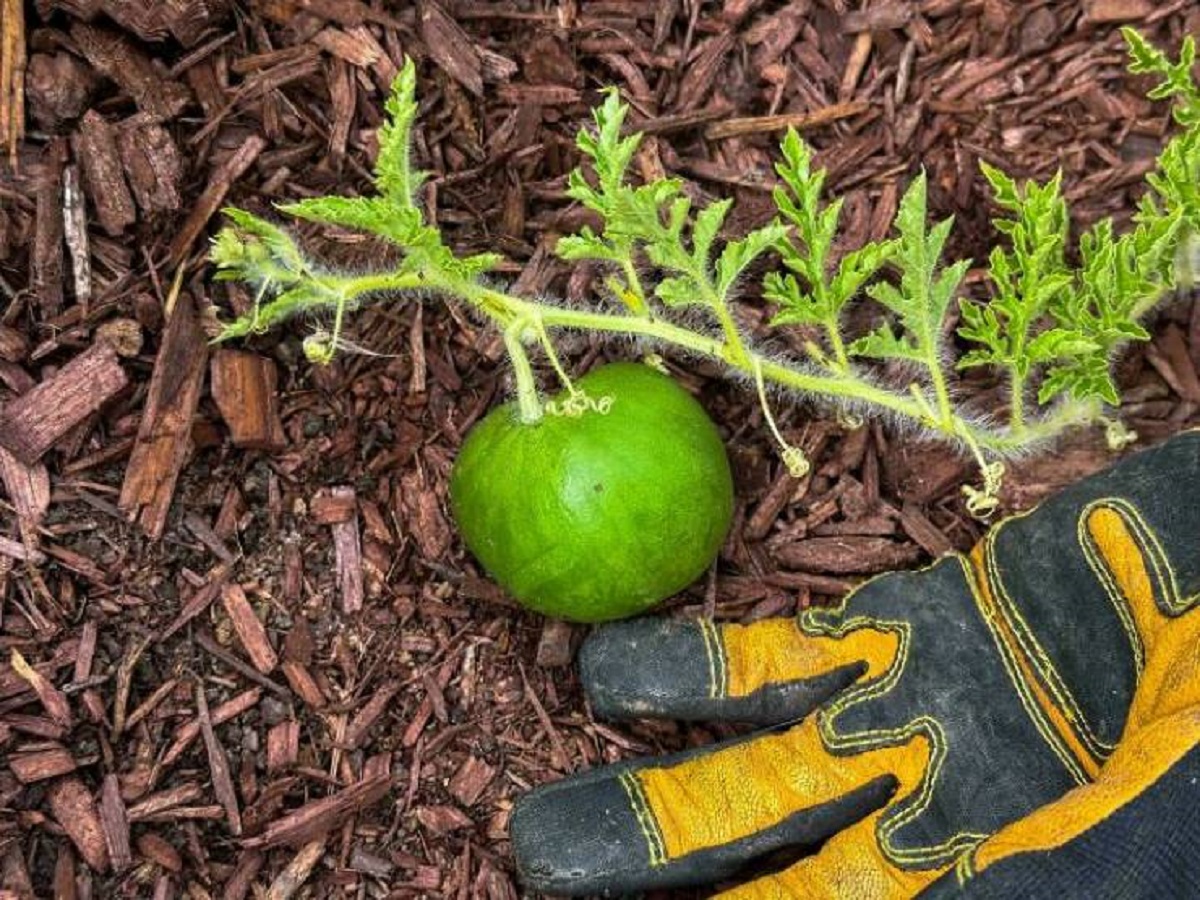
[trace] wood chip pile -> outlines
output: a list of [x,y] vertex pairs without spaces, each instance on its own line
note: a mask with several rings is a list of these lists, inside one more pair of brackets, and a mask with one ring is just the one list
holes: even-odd
[[[555,240],[590,220],[564,194],[576,134],[604,85],[619,84],[646,139],[634,166],[642,177],[679,176],[697,198],[736,197],[733,233],[769,220],[778,137],[793,124],[817,147],[832,189],[845,195],[845,247],[884,234],[907,180],[924,166],[935,211],[958,217],[952,250],[983,261],[992,237],[981,159],[1024,177],[1048,178],[1060,167],[1079,222],[1114,213],[1124,221],[1170,124],[1164,107],[1143,100],[1145,83],[1127,75],[1117,25],[1134,23],[1164,47],[1200,30],[1196,2],[1003,0],[459,2],[372,0],[0,0],[0,768],[0,897],[518,897],[505,828],[513,800],[531,786],[605,761],[712,741],[731,729],[652,722],[617,727],[591,719],[570,663],[584,630],[516,610],[464,554],[446,507],[446,476],[465,431],[508,391],[499,338],[444,304],[381,303],[356,315],[349,338],[364,350],[315,370],[302,354],[303,321],[242,346],[210,346],[213,318],[253,302],[242,287],[214,283],[204,257],[224,204],[265,212],[286,199],[367,191],[384,95],[405,54],[419,60],[418,164],[432,173],[424,203],[458,250],[499,250],[516,291],[595,302],[601,272],[554,258]],[[736,524],[712,576],[667,604],[671,613],[750,621],[836,598],[865,576],[970,546],[981,529],[963,510],[959,486],[976,474],[952,453],[870,423],[854,429],[797,401],[776,410],[787,436],[817,463],[805,479],[792,479],[773,452],[753,395],[682,359],[672,364],[723,427],[739,482]],[[1125,420],[1148,442],[1196,424],[1200,407],[1200,311],[1185,297],[1160,314],[1153,342],[1121,362]],[[1008,473],[1005,504],[1018,509],[1107,462],[1100,435],[1086,433]],[[381,263],[389,252],[356,235],[299,229],[321,258],[359,269]],[[749,332],[785,347],[803,333],[769,334],[770,309],[750,293],[739,310]],[[562,346],[576,371],[628,349],[571,337]],[[1000,384],[975,371],[957,387],[984,410],[1004,401]]]

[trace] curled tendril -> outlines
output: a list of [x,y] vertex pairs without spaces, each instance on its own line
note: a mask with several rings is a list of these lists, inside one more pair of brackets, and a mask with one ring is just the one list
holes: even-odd
[[797,479],[804,477],[811,469],[811,463],[802,450],[789,443],[783,436],[777,426],[766,396],[764,382],[760,363],[755,359],[754,370],[759,401],[769,428],[779,447],[781,457],[791,476]]
[[548,401],[544,406],[545,414],[570,418],[578,418],[588,412],[593,412],[603,415],[609,414],[616,400],[610,395],[605,395],[598,398],[593,398],[581,390],[572,390],[566,399],[561,401]]
[[864,425],[864,420],[862,416],[844,409],[839,408],[836,412],[836,417],[839,424],[850,431],[856,430]]
[[796,479],[803,478],[811,469],[811,463],[802,450],[793,446],[786,446],[781,451],[781,459],[792,477]]
[[995,512],[999,505],[999,495],[1005,470],[1004,464],[998,460],[981,465],[983,484],[981,489],[966,484],[961,489],[966,499],[965,505],[969,515],[984,522]]
[[1130,429],[1117,419],[1110,419],[1105,421],[1105,435],[1107,445],[1110,451],[1117,452],[1136,441],[1138,437],[1137,432]]

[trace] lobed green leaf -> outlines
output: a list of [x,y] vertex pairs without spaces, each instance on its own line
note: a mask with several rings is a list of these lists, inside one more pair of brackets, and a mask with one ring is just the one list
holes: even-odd
[[415,62],[409,57],[392,83],[390,94],[385,102],[386,119],[378,131],[379,151],[374,170],[376,186],[381,194],[398,206],[415,207],[415,197],[424,179],[424,174],[413,168],[411,157],[411,132],[418,108],[415,98],[416,88],[416,75]]
[[358,230],[379,236],[404,248],[427,239],[422,230],[434,231],[423,226],[421,213],[414,207],[397,204],[389,197],[344,197],[331,196],[305,199],[279,206],[282,211],[299,218],[314,222]]
[[752,231],[741,239],[728,242],[717,262],[716,288],[718,293],[723,296],[729,293],[742,272],[756,259],[777,243],[787,233],[783,225],[773,224]]
[[923,362],[925,358],[921,348],[908,336],[897,334],[890,325],[885,324],[852,342],[847,351],[854,356],[881,359],[892,359]]

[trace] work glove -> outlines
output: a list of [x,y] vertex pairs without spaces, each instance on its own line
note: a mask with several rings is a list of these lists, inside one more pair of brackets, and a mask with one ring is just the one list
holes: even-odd
[[609,766],[538,788],[518,801],[511,818],[512,849],[527,887],[551,894],[615,894],[744,878],[746,864],[789,848],[791,860],[730,890],[730,898],[879,898],[958,896],[1008,898],[1200,898],[1200,613],[1192,611],[1200,590],[1200,432],[1189,432],[1070,487],[1032,512],[999,522],[970,554],[944,557],[922,571],[892,573],[867,582],[839,605],[745,626],[681,620],[638,620],[599,628],[581,649],[581,678],[598,717],[733,720],[769,726],[746,737],[669,756]]

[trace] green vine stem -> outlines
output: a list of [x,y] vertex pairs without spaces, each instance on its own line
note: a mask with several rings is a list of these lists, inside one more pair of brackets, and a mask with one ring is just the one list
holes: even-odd
[[524,318],[516,318],[503,332],[504,341],[514,372],[518,405],[521,420],[529,425],[541,420],[543,412],[538,395],[536,381],[532,366],[523,346],[525,335],[530,327],[529,320]]
[[526,333],[557,329],[642,338],[720,363],[753,379],[762,379],[813,396],[830,398],[883,411],[951,439],[957,439],[1004,457],[1027,451],[1030,445],[1053,438],[1069,427],[1096,420],[1097,404],[1063,403],[1048,417],[1029,425],[1022,436],[974,423],[956,415],[944,420],[922,388],[912,383],[908,396],[876,384],[854,370],[836,375],[818,374],[746,349],[744,358],[736,362],[726,342],[666,321],[638,316],[572,309],[518,297],[494,288],[476,286],[467,292],[463,287],[424,281],[412,273],[390,277],[327,276],[331,292],[345,297],[350,308],[361,308],[371,297],[394,303],[393,291],[404,297],[416,297],[427,291],[452,293],[503,327],[505,345],[513,366],[518,401],[524,421],[535,422],[541,417],[534,372],[525,347]]

